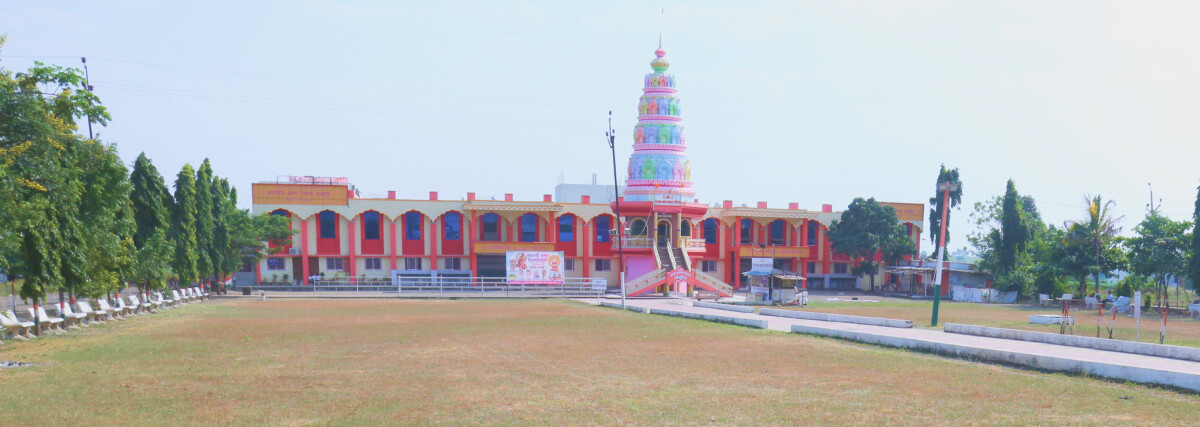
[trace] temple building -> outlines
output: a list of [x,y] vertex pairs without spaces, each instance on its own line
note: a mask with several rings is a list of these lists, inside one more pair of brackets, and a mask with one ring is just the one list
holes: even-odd
[[[293,244],[255,265],[247,266],[240,278],[251,278],[252,282],[304,285],[316,277],[387,281],[397,276],[505,277],[505,253],[509,251],[563,251],[565,277],[604,278],[613,286],[622,282],[619,273],[623,267],[625,288],[628,295],[705,290],[726,295],[744,286],[754,258],[770,258],[776,272],[803,278],[809,289],[851,289],[865,287],[863,279],[850,274],[855,261],[834,251],[826,234],[830,225],[841,216],[826,204],[818,210],[801,210],[796,202],[784,207],[768,207],[766,202],[736,206],[732,200],[702,204],[692,187],[692,175],[675,76],[667,73],[669,65],[661,45],[650,64],[653,71],[645,75],[625,182],[617,201],[611,202],[612,188],[598,201],[583,188],[557,192],[564,201],[547,194],[539,200],[515,200],[511,193],[498,200],[482,200],[471,193],[445,201],[433,190],[425,200],[398,199],[394,190],[385,198],[363,198],[345,178],[293,177],[289,180],[253,184],[253,212],[285,216],[292,220]],[[919,248],[925,208],[922,203],[884,203],[895,208],[898,219]]]

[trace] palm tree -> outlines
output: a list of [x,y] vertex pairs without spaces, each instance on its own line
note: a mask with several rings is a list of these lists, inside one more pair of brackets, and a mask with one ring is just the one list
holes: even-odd
[[1101,250],[1109,245],[1120,231],[1120,227],[1116,224],[1122,220],[1124,216],[1113,217],[1111,210],[1116,204],[1114,200],[1103,201],[1100,195],[1088,195],[1083,198],[1088,207],[1087,218],[1081,221],[1069,221],[1064,224],[1068,231],[1068,239],[1072,242],[1092,250],[1095,257],[1095,263],[1091,268],[1094,278],[1095,292],[1099,292],[1098,276],[1103,268],[1101,257]]

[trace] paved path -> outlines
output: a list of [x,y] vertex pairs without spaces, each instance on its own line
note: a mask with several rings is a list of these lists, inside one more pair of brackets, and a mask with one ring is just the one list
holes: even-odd
[[[1006,356],[997,361],[1035,366],[1048,369],[1082,372],[1108,377],[1148,383],[1165,384],[1200,391],[1200,363],[1183,360],[1041,343],[947,333],[937,329],[899,328],[785,318],[691,306],[691,301],[682,299],[658,299],[654,300],[632,300],[627,302],[627,306],[664,309],[677,311],[749,319],[766,320],[769,330],[791,332],[793,324],[829,330],[829,335],[872,335],[896,338],[900,340],[868,340],[872,342],[916,342],[916,348],[954,354],[964,354],[964,351],[939,351],[939,348],[964,347],[989,352],[1003,352]],[[1028,363],[1026,362],[1052,360],[1056,364]],[[579,299],[578,301],[594,304],[596,300]]]

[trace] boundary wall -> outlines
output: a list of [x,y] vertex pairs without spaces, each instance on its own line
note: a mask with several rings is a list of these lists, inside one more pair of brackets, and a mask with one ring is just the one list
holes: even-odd
[[702,302],[698,301],[693,303],[694,307],[710,308],[714,309],[745,313],[755,313],[755,308],[751,306],[743,306],[726,304],[709,302]]
[[1200,362],[1200,348],[1187,347],[1079,336],[1031,331],[1027,331],[970,325],[947,323],[944,328],[945,332],[970,335],[1035,342],[1135,354]]
[[766,329],[768,325],[766,320],[738,318],[734,317],[685,312],[672,310],[650,308],[649,314],[655,314],[694,319],[704,320],[713,322],[730,324],[750,327],[762,329]]
[[969,359],[984,360],[993,362],[1028,366],[1041,369],[1093,375],[1115,379],[1177,387],[1200,392],[1200,376],[1133,366],[1070,359],[1061,357],[982,348],[917,339],[827,328],[798,325],[792,325],[792,333],[810,334],[837,338],[871,344],[920,350]]
[[866,325],[900,328],[912,328],[912,321],[908,320],[893,319],[870,317],[845,315],[793,310],[771,309],[764,309],[759,310],[759,314],[763,315],[808,320],[861,324]]

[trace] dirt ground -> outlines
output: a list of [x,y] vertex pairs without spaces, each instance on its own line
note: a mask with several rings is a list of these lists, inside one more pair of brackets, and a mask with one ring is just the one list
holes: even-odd
[[0,359],[36,363],[34,367],[0,370],[0,424],[222,424],[251,425],[374,424],[861,424],[886,425],[1068,423],[1073,424],[1170,423],[1194,418],[1200,395],[1061,374],[1044,373],[812,337],[614,310],[558,300],[270,300],[232,299],[200,304],[32,341],[0,345]]

